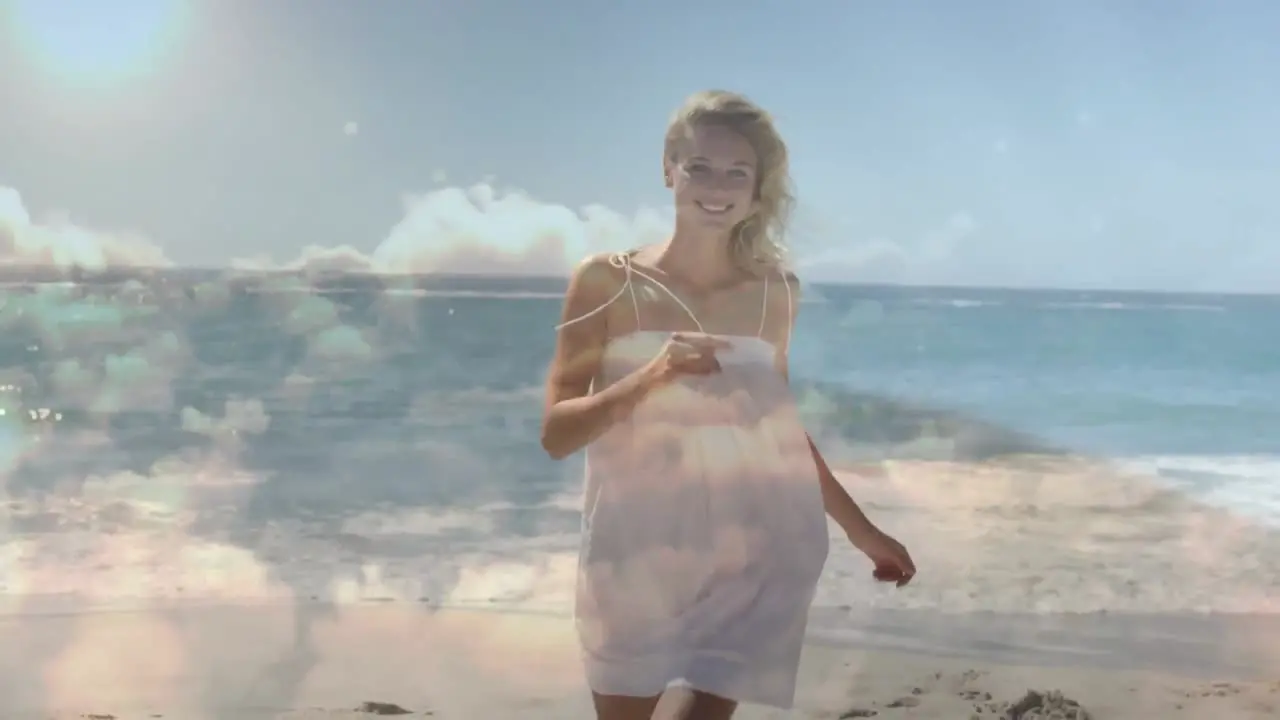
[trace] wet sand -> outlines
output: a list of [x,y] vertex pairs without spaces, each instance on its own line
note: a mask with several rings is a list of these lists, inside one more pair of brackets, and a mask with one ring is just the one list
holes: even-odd
[[[409,603],[367,603],[350,605],[225,605],[151,610],[4,616],[0,626],[0,717],[15,718],[110,716],[117,718],[345,718],[409,711],[412,715],[464,719],[482,717],[591,718],[571,623],[561,616],[431,609]],[[933,718],[1004,717],[1020,700],[1050,702],[1074,712],[1073,700],[1093,718],[1270,718],[1280,711],[1280,664],[1275,657],[1280,621],[1265,617],[1183,619],[1076,616],[1052,621],[958,616],[908,612],[877,617],[877,626],[851,627],[847,640],[810,642],[803,658],[796,708],[791,712],[743,707],[742,718]],[[1003,642],[970,642],[993,634],[1005,622]],[[666,710],[683,699],[678,689],[663,701]],[[1020,717],[1077,717],[1062,713]]]

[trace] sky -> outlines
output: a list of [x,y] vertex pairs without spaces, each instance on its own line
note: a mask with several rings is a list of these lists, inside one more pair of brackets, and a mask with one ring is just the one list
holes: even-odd
[[799,202],[790,240],[801,276],[819,281],[1280,293],[1280,143],[1279,43],[1280,5],[1262,0],[1084,0],[1068,3],[837,0],[650,2],[466,0],[0,0],[0,192],[0,220],[38,240],[9,243],[10,254],[72,241],[116,243],[106,257],[121,263],[138,247],[173,264],[208,266],[280,264],[314,256],[387,268],[562,272],[585,252],[659,239],[669,226],[669,198],[660,178],[661,143],[667,117],[691,91],[713,87],[743,92],[772,112],[790,147]]

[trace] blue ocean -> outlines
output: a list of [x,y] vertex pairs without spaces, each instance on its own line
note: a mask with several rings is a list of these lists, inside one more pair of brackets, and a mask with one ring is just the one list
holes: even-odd
[[[10,275],[0,292],[0,459],[5,470],[1,583],[8,595],[109,603],[148,598],[266,594],[392,596],[445,604],[568,609],[580,518],[581,458],[553,463],[537,444],[544,379],[565,281],[553,278],[427,277],[173,270],[34,281]],[[908,601],[875,594],[852,550],[836,549],[818,605],[838,607],[895,603],[974,610],[1046,611],[1251,609],[1268,596],[1280,493],[1280,297],[813,285],[806,290],[792,350],[793,381],[810,431],[837,471],[878,466],[904,467],[891,498],[864,478],[868,510],[896,528],[921,558],[923,587]],[[957,539],[927,541],[925,529],[953,527],[975,542],[1063,542],[1052,528],[1071,527],[1081,568],[1112,552],[1125,556],[1123,573],[1169,574],[1185,563],[1184,540],[1205,523],[1237,523],[1251,543],[1228,552],[1253,564],[1219,568],[1250,587],[1224,596],[1209,574],[1181,585],[1171,576],[1137,591],[1129,574],[1081,584],[1070,562],[1012,569],[973,559],[950,575],[941,569]],[[1052,487],[1046,471],[988,472],[1010,457],[1063,458],[1094,467]],[[1017,591],[989,591],[1007,581]]]

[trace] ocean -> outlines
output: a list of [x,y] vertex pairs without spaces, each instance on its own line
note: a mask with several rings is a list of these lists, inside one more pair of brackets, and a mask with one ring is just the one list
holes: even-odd
[[[581,457],[553,463],[538,446],[543,377],[552,351],[564,281],[549,278],[318,276],[174,270],[38,283],[10,276],[0,289],[0,458],[3,463],[5,513],[0,518],[0,593],[15,608],[32,611],[74,603],[119,604],[146,598],[221,598],[286,592],[297,598],[387,596],[437,604],[567,611],[580,518]],[[792,348],[792,373],[808,428],[837,470],[881,464],[980,468],[1010,455],[1083,459],[1154,488],[1162,503],[1139,504],[1150,516],[1202,506],[1269,539],[1280,519],[1280,297],[815,285],[807,288]],[[921,548],[921,591],[906,601],[869,587],[853,552],[836,550],[818,604],[830,608],[902,606],[1012,612],[1224,609],[1210,579],[1180,591],[1126,591],[1123,578],[1089,595],[1051,568],[1015,593],[927,586],[930,557],[938,566],[944,556]],[[1024,525],[1052,513],[1052,493],[1035,503],[1017,489],[949,514],[941,505],[926,509],[960,527],[983,511]],[[868,507],[900,524],[921,509],[901,494]],[[1265,578],[1258,596],[1235,595],[1244,610],[1268,592]],[[1175,528],[1161,537],[1176,545],[1186,534]],[[1074,511],[1115,513],[1085,504]]]

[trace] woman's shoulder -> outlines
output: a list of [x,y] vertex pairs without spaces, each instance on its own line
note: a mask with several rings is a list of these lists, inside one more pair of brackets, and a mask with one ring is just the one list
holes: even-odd
[[593,296],[605,293],[612,294],[622,287],[626,281],[625,254],[616,252],[590,254],[581,260],[570,274],[570,293],[579,293]]

